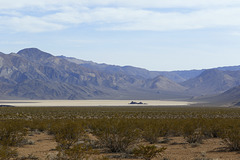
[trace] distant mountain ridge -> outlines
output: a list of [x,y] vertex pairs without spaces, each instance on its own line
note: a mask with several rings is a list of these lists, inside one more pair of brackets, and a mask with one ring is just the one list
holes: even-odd
[[153,89],[161,90],[172,91],[179,92],[183,92],[187,89],[186,88],[170,80],[163,76],[158,76],[154,78],[147,81],[146,85],[150,88]]
[[152,72],[142,68],[140,68],[129,66],[125,66],[121,67],[121,66],[112,65],[104,64],[105,63],[100,64],[90,61],[86,61],[78,59],[72,57],[58,56],[59,57],[67,60],[74,63],[78,64],[87,68],[110,73],[117,73],[115,72],[126,74],[128,75],[139,76],[147,78],[155,78],[155,77],[160,75],[160,73],[156,72]]
[[28,48],[30,49],[25,49],[21,50],[18,52],[16,53],[19,55],[30,61],[40,63],[51,57],[52,57],[54,56],[46,52],[44,52],[36,48]]
[[180,84],[188,88],[188,92],[193,93],[198,93],[199,95],[204,94],[202,95],[209,94],[214,94],[221,93],[233,87],[240,85],[240,71],[225,71],[214,69],[209,69],[211,70],[206,70],[203,72],[198,76],[194,78],[181,83]]
[[[69,61],[62,57],[57,57],[35,48],[31,48],[27,49],[23,49],[16,54],[0,54],[0,87],[2,97],[15,97],[33,99],[129,99],[135,98],[148,99],[159,99],[169,94],[168,98],[174,98],[178,92],[173,90],[163,89],[154,90],[146,85],[145,84],[148,79],[137,72],[135,73],[134,67],[126,67],[127,71],[116,66],[112,66],[106,65],[104,70],[93,67],[88,67]],[[145,70],[136,68],[136,70]],[[171,83],[175,85],[175,82]]]
[[220,102],[218,101],[226,103],[227,102],[233,104],[231,105],[236,105],[240,106],[240,86],[236,86],[217,96],[217,101]]
[[36,48],[27,48],[15,53],[8,54],[0,53],[0,98],[5,99],[188,99],[192,97],[212,95],[223,94],[228,90],[240,85],[240,66],[221,67],[214,69],[193,70],[185,71],[151,71],[141,68],[129,66],[119,66],[103,64],[99,64],[91,61],[85,61],[71,57],[59,56],[54,56],[50,53],[44,52]]
[[234,106],[235,108],[235,106],[239,107],[240,105],[240,86],[236,86],[236,87],[231,88],[228,90],[220,94],[209,96],[203,97],[199,97],[193,100],[200,102],[206,102],[211,105],[217,105],[232,106],[230,107]]
[[76,63],[83,66],[87,68],[96,69],[101,71],[110,72],[122,72],[129,75],[140,76],[151,79],[152,78],[154,78],[160,75],[164,76],[169,79],[177,83],[182,82],[189,79],[194,77],[200,74],[204,70],[196,70],[176,71],[151,71],[141,68],[134,67],[130,66],[122,66],[124,67],[113,65],[101,64],[95,63],[91,61],[86,61],[78,59],[72,57],[58,56],[65,59],[71,62]]
[[[59,56],[57,57],[63,58],[71,62],[73,62],[81,65],[87,68],[91,68],[103,71],[111,72],[120,71],[124,72],[130,75],[139,75],[148,78],[154,78],[160,75],[161,75],[177,83],[180,83],[190,79],[196,77],[206,70],[210,70],[209,69],[205,69],[197,70],[196,69],[190,70],[168,71],[151,71],[141,68],[134,67],[130,66],[122,66],[124,67],[113,65],[104,64],[100,64],[90,61],[86,61],[78,59],[71,57]],[[210,68],[224,71],[235,71],[240,70],[240,65],[238,66],[229,66],[214,68]]]

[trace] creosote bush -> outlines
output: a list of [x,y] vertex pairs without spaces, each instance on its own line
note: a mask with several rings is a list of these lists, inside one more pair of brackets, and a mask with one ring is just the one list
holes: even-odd
[[225,130],[222,136],[222,137],[226,143],[229,147],[230,150],[233,151],[239,151],[240,149],[240,126],[234,125],[232,126],[230,126],[226,129]]
[[64,120],[66,121],[61,121],[61,123],[56,123],[51,125],[53,125],[51,128],[51,133],[53,133],[55,137],[56,141],[58,144],[58,146],[59,150],[63,150],[68,149],[81,139],[84,135],[84,131],[81,125],[73,121],[69,120]]
[[57,149],[58,153],[57,156],[57,160],[66,160],[64,159],[73,160],[78,160],[87,159],[90,155],[94,153],[91,148],[91,147],[86,144],[84,140],[86,137],[83,125],[78,121],[67,120],[63,120],[61,121],[56,121],[51,124],[51,127],[49,133],[53,134],[55,137],[57,144]]
[[160,156],[163,151],[167,149],[164,147],[159,148],[154,145],[149,145],[143,146],[145,145],[140,145],[136,148],[134,148],[133,153],[135,156],[141,158],[145,160],[150,160],[158,156]]
[[166,123],[162,123],[162,122],[158,120],[154,120],[153,119],[149,120],[143,120],[146,122],[141,122],[142,126],[141,125],[142,131],[142,136],[144,139],[152,144],[157,143],[159,137],[163,137],[167,135],[168,133],[168,129],[166,125]]
[[87,159],[93,154],[95,154],[95,152],[88,146],[84,144],[74,144],[71,148],[63,150],[60,150],[57,156],[57,159],[60,160],[66,160],[64,159],[73,160],[80,160]]
[[140,134],[138,129],[134,127],[134,123],[130,120],[118,119],[104,119],[100,120],[97,120],[94,125],[93,128],[93,132],[97,137],[102,145],[102,146],[107,148],[112,152],[122,152],[126,151],[126,149],[138,139]]
[[21,123],[21,121],[18,122],[11,120],[6,123],[0,122],[0,145],[5,146],[16,146],[21,144],[21,143],[24,139],[24,137],[26,134],[27,133],[23,123]]
[[183,128],[183,131],[184,137],[188,143],[202,143],[203,138],[204,138],[201,127],[198,123],[199,122],[194,121],[190,121],[188,122],[187,122]]
[[17,157],[17,153],[16,150],[12,150],[10,147],[6,146],[0,146],[0,160],[6,160]]

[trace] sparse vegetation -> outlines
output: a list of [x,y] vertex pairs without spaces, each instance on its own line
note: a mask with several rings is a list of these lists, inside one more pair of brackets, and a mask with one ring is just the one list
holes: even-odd
[[139,157],[145,160],[151,160],[153,158],[160,156],[163,151],[167,149],[164,147],[159,148],[154,145],[149,145],[145,146],[143,145],[139,145],[138,147],[133,150],[133,154],[137,157]]
[[9,120],[4,122],[5,121],[0,122],[0,145],[5,146],[16,146],[21,144],[22,141],[23,143],[24,137],[26,134],[26,130],[24,124],[20,121]]
[[93,125],[93,132],[98,138],[103,147],[109,148],[108,149],[112,152],[123,152],[132,144],[139,138],[139,131],[136,127],[134,123],[135,122],[131,120],[117,119],[103,119],[96,121]]
[[225,129],[223,134],[222,136],[225,141],[228,145],[230,150],[233,151],[239,151],[240,149],[240,124],[232,124],[232,125]]
[[17,157],[17,152],[16,151],[11,149],[10,147],[6,146],[0,146],[0,160],[7,160],[8,159]]
[[[129,149],[139,146],[134,152],[136,156],[138,152],[145,155],[137,155],[145,159],[154,157],[159,154],[164,154],[163,149],[150,144],[160,143],[159,139],[168,138],[172,136],[184,136],[187,143],[196,144],[204,143],[204,139],[215,137],[223,139],[225,143],[229,146],[228,150],[240,151],[240,109],[236,108],[183,108],[133,107],[87,107],[75,108],[71,107],[67,108],[24,108],[0,107],[0,156],[3,160],[6,157],[13,157],[17,155],[15,150],[11,149],[12,146],[19,146],[24,144],[24,139],[27,133],[33,133],[44,132],[53,135],[57,143],[58,159],[85,159],[95,154],[100,150],[105,153],[120,153],[133,154],[133,152],[129,153]],[[90,140],[89,135],[95,136],[95,140]],[[146,145],[142,146],[140,145],[143,141]]]
[[203,137],[204,139],[202,132],[202,128],[199,123],[199,122],[195,120],[191,120],[193,121],[190,121],[186,123],[185,124],[183,128],[183,134],[185,138],[188,143],[202,143]]

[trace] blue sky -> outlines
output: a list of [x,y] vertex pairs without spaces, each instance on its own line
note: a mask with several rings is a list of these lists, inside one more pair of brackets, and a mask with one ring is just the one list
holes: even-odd
[[147,0],[55,0],[43,0],[39,1],[27,0],[0,0],[0,51],[5,53],[16,52],[21,49],[31,47],[36,47],[44,51],[57,55],[61,55],[108,64],[137,66],[151,70],[179,70],[209,68],[224,66],[240,65],[239,61],[240,57],[240,0]]

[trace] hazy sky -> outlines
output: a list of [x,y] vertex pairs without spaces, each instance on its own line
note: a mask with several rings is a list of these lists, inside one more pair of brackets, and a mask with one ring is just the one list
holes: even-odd
[[149,69],[150,70],[175,70],[209,68],[232,65],[240,65],[240,0],[0,0],[0,51],[5,53],[16,52],[21,49],[31,47],[36,47],[44,51],[57,55],[63,55],[96,62],[120,65],[130,65]]

